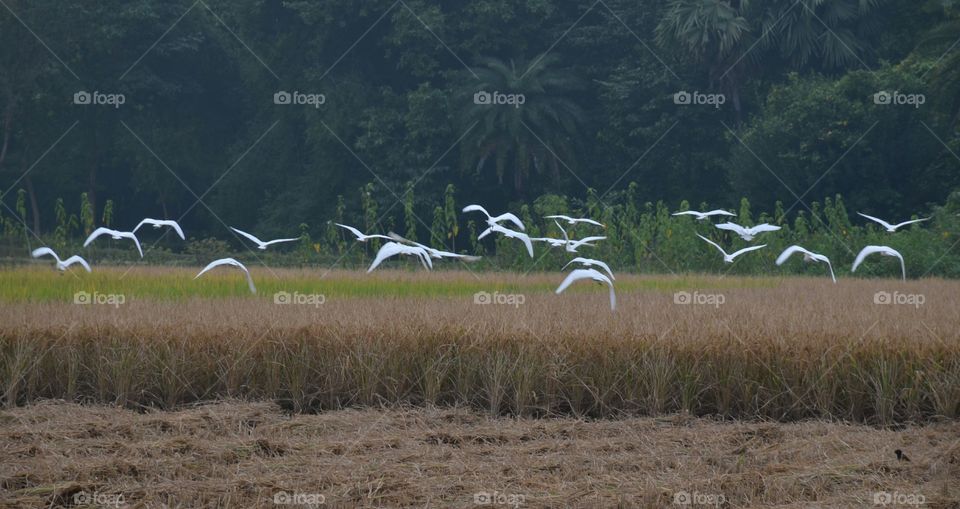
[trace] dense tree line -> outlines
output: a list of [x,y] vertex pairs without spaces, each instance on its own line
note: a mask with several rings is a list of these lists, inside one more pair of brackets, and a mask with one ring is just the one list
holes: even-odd
[[[736,209],[742,196],[765,211],[781,202],[790,223],[824,196],[844,195],[848,208],[900,218],[933,211],[960,182],[960,11],[948,0],[702,0],[574,2],[486,0],[440,5],[422,0],[354,2],[344,0],[162,1],[7,0],[0,12],[0,217],[21,221],[37,235],[48,236],[71,219],[60,210],[85,211],[75,220],[100,224],[108,214],[122,228],[145,216],[177,218],[200,239],[224,231],[223,223],[246,226],[267,236],[302,229],[314,238],[328,237],[329,220],[339,216],[370,230],[396,229],[426,238],[453,185],[456,203],[479,202],[496,211],[565,196],[575,209],[593,199],[601,216],[609,203],[665,203],[673,210],[684,200]],[[484,92],[523,96],[523,104],[483,104],[475,95]],[[676,104],[683,91],[699,98],[722,93],[722,104]],[[105,104],[75,104],[75,93],[98,93]],[[463,244],[469,236],[465,228],[433,241]],[[889,105],[875,94],[890,93]],[[122,93],[123,104],[108,101]]]

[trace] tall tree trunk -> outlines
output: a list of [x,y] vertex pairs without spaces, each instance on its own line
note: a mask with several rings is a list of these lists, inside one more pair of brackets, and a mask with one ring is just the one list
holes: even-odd
[[0,167],[1,167],[6,157],[10,141],[12,128],[13,110],[12,101],[8,101],[8,105],[4,113],[3,128],[3,139],[2,148],[0,148]]
[[40,234],[40,212],[32,179],[30,175],[26,175],[24,179],[27,190],[32,212],[33,231],[38,237]]

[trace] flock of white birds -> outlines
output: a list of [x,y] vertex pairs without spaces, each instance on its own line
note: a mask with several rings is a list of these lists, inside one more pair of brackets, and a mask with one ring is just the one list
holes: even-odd
[[[570,239],[561,222],[570,226],[582,224],[605,228],[602,223],[588,218],[576,218],[564,215],[549,215],[545,219],[553,219],[563,238],[541,237],[529,237],[522,221],[515,215],[508,212],[494,217],[479,205],[467,205],[462,212],[481,212],[485,217],[486,229],[478,235],[478,241],[491,234],[499,234],[504,237],[521,241],[532,259],[534,255],[533,244],[538,241],[574,254],[583,246],[593,247],[599,241],[605,240],[606,236],[590,236],[579,239]],[[449,258],[470,262],[477,261],[480,257],[461,254],[440,250],[406,239],[392,232],[387,235],[366,234],[351,226],[335,223],[340,227],[350,232],[359,243],[378,238],[386,241],[380,248],[367,272],[371,272],[387,259],[399,255],[415,256],[427,270],[433,269],[433,260]],[[587,279],[608,285],[611,310],[616,310],[615,276],[607,263],[592,258],[574,257],[561,270],[573,264],[579,267],[569,273],[554,292],[559,294],[576,281]],[[183,241],[186,237],[177,221],[146,218],[129,232],[100,227],[93,231],[82,245],[87,247],[100,236],[107,235],[116,240],[128,239],[133,242],[142,259],[143,253],[136,231],[145,225],[150,225],[154,228],[171,227]],[[833,281],[837,282],[832,264],[826,256],[808,250],[798,245],[792,245],[784,250],[775,261],[779,267],[794,254],[801,253],[805,262],[826,263]],[[729,222],[714,225],[719,229],[733,232],[749,243],[760,234],[777,231],[780,227],[764,223],[749,228]],[[904,281],[906,274],[903,256],[890,246],[868,245],[861,250],[854,261],[851,272],[855,272],[865,258],[873,254],[899,258]],[[49,247],[40,247],[32,251],[32,257],[52,256],[56,262],[56,268],[63,271],[76,262],[91,273],[90,264],[78,254],[63,260]],[[217,266],[233,266],[244,271],[251,293],[257,292],[249,271],[242,263],[233,258],[222,258],[211,262],[198,273],[194,280]],[[728,254],[723,247],[703,236],[696,235],[720,251],[725,263],[733,263],[736,258],[746,253],[764,248],[766,244],[750,246]],[[244,231],[231,227],[233,231],[251,241],[262,251],[271,245],[299,240],[298,238],[287,238],[264,241]],[[703,222],[714,216],[737,217],[733,213],[718,209],[706,212],[692,211],[676,212],[673,216],[690,215]],[[904,226],[929,220],[925,218],[891,224],[883,220],[857,212],[861,216],[878,223],[891,233]],[[505,224],[516,227],[519,231],[508,228]]]

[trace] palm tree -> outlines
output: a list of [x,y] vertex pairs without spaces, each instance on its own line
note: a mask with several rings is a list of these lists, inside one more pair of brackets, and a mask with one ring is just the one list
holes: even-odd
[[746,0],[671,0],[666,13],[657,28],[657,40],[661,46],[678,49],[699,64],[706,64],[710,86],[719,88],[729,95],[739,118],[741,111],[740,90],[746,77],[758,69],[760,62],[783,62],[790,68],[799,69],[816,63],[825,68],[840,68],[860,65],[865,46],[860,36],[872,33],[871,15],[883,0],[768,0],[763,2]]
[[[559,57],[548,55],[518,66],[512,59],[509,64],[496,58],[485,58],[482,66],[471,70],[480,81],[472,80],[464,89],[464,96],[473,98],[472,104],[464,117],[465,126],[475,126],[465,144],[466,149],[462,153],[465,166],[475,165],[477,173],[482,171],[492,163],[496,171],[498,182],[502,183],[508,167],[512,166],[513,187],[515,191],[523,191],[525,181],[532,172],[541,173],[549,170],[558,176],[560,164],[575,165],[573,146],[584,117],[582,110],[571,97],[573,93],[583,88],[581,82],[569,70],[553,68]],[[495,93],[509,95],[514,94],[514,104],[485,104],[482,95]]]

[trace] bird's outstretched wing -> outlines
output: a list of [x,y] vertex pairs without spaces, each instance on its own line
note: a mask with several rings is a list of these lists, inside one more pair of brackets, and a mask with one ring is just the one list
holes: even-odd
[[54,257],[57,262],[60,262],[60,258],[51,248],[47,247],[42,247],[35,249],[31,253],[32,258],[38,258],[42,256],[50,255],[50,256]]
[[857,214],[870,220],[877,222],[883,226],[887,229],[895,229],[896,227],[885,221],[881,219],[858,212]]
[[787,248],[780,254],[776,260],[776,265],[781,265],[794,254],[798,252],[809,255],[812,255],[813,253],[801,247],[796,245],[792,245]]
[[724,230],[732,231],[742,236],[747,233],[745,228],[735,223],[728,222],[724,223],[716,224],[715,227],[719,229]]
[[699,234],[696,235],[720,251],[723,255],[726,258],[727,254],[723,248],[709,239]]
[[732,217],[736,217],[736,214],[720,209],[717,209],[703,213],[706,216],[720,215]]
[[498,216],[490,218],[490,221],[497,223],[504,220],[512,222],[516,226],[522,231],[525,231],[525,227],[521,221],[517,216],[512,213],[507,212]]
[[730,253],[730,258],[735,258],[744,253],[764,248],[767,245],[763,244],[765,245],[751,246],[747,247],[739,250],[731,254]]
[[185,235],[179,224],[173,220],[161,220],[150,218],[145,218],[131,231],[135,233],[145,224],[149,224],[155,227],[166,226],[173,228],[178,235],[183,240],[185,240]]
[[267,246],[279,243],[290,242],[300,240],[299,238],[285,238],[283,239],[277,239],[266,242],[262,245]]
[[491,217],[484,207],[475,204],[471,204],[464,207],[461,211],[465,213],[468,212],[478,211],[483,213],[487,218]]
[[766,232],[777,231],[782,228],[779,226],[772,225],[765,223],[746,229],[753,234]]
[[671,214],[672,216],[691,215],[698,217],[696,218],[701,218],[705,217],[709,214],[707,213],[700,213],[702,212],[687,210],[689,211],[685,211],[677,212]]
[[196,279],[208,271],[218,266],[227,265],[233,266],[239,268],[244,271],[248,284],[248,286],[252,293],[256,294],[256,289],[248,269],[240,262],[232,258],[223,258],[211,262],[193,278]]
[[355,236],[358,241],[362,239],[366,236],[357,229],[351,226],[346,225],[338,223],[335,223],[335,225],[347,230]]
[[580,257],[576,257],[563,266],[561,270],[564,270],[568,266],[573,263],[578,263],[585,266],[590,267],[595,265],[600,267],[604,269],[613,281],[615,278],[610,268],[605,262],[598,260]]
[[117,232],[108,228],[100,227],[96,229],[88,236],[83,245],[83,247],[86,247],[95,240],[95,239],[104,234],[108,234],[113,235],[117,233]]
[[115,234],[123,238],[128,238],[133,240],[140,255],[143,259],[143,252],[141,248],[141,244],[135,234],[131,232],[115,232]]
[[254,242],[259,246],[263,246],[266,244],[253,235],[230,226],[230,229],[239,234]]
[[895,229],[899,229],[900,227],[915,223],[917,223],[929,220],[932,218],[927,217],[929,218],[923,218],[914,220],[910,220],[902,222],[898,224],[893,227]]
[[87,272],[92,272],[91,268],[86,260],[78,255],[75,255],[70,257],[63,261],[63,266],[68,267],[74,263],[78,263],[85,268]]
[[609,287],[610,295],[611,310],[615,310],[616,306],[616,297],[612,281],[605,275],[594,269],[577,269],[568,274],[567,276],[556,290],[555,293],[560,294],[574,282],[583,279],[589,279],[600,282],[606,283]]

